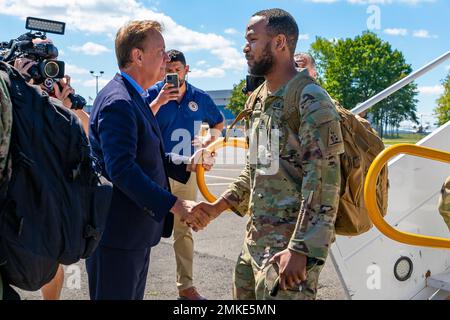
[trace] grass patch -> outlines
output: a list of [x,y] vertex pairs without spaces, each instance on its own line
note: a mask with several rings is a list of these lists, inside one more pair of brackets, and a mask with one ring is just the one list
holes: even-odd
[[401,143],[406,143],[415,144],[420,140],[426,136],[427,135],[419,134],[400,134],[399,137],[395,136],[386,136],[383,140],[384,144],[387,145],[393,145]]

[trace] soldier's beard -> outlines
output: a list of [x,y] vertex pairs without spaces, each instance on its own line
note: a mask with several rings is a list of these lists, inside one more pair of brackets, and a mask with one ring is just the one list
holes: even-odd
[[269,41],[264,49],[260,58],[257,62],[255,59],[253,66],[249,66],[249,72],[251,75],[258,76],[266,76],[272,70],[274,63],[274,58],[270,49],[270,43]]

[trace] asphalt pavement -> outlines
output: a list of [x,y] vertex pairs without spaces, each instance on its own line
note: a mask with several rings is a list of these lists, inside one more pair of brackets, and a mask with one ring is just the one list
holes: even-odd
[[[247,218],[240,217],[230,212],[225,212],[208,226],[206,230],[194,234],[195,253],[194,258],[194,284],[202,295],[212,300],[226,300],[232,298],[232,273],[243,243]],[[152,249],[150,266],[150,270],[148,275],[145,299],[156,300],[177,299],[176,276],[176,266],[172,243],[172,239],[162,239],[160,243]],[[218,152],[216,165],[213,170],[206,175],[206,181],[210,191],[216,195],[220,195],[234,178],[238,176],[243,165],[244,155],[242,150],[227,148],[226,152]],[[89,299],[84,260],[74,265],[65,267],[65,281],[61,299],[76,300]],[[320,276],[318,299],[345,299],[346,295],[338,278],[334,266],[329,258]],[[40,292],[24,292],[19,289],[22,299],[36,300],[41,298]],[[198,200],[204,199],[199,192]]]

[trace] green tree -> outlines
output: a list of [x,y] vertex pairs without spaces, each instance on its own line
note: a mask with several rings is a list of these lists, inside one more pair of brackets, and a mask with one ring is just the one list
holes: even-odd
[[[383,41],[375,34],[371,32],[366,32],[353,38],[333,40],[317,37],[315,42],[311,44],[311,52],[316,60],[320,76],[319,81],[328,92],[346,108],[351,109],[393,84],[412,72],[411,66],[405,62],[403,54],[397,50],[393,50],[388,42]],[[398,129],[400,122],[404,120],[410,120],[417,123],[416,106],[417,85],[412,83],[371,108],[370,112],[373,116],[373,122],[382,137],[389,128]]]
[[232,111],[235,117],[236,116],[244,109],[245,104],[247,100],[247,96],[242,92],[242,90],[246,83],[245,79],[239,82],[239,83],[234,85],[232,91],[230,100],[226,108]]
[[434,110],[438,119],[438,125],[442,125],[449,121],[450,121],[450,71],[446,78],[442,82],[443,87],[444,85],[444,92],[441,97],[437,100],[437,104],[438,104],[437,108]]

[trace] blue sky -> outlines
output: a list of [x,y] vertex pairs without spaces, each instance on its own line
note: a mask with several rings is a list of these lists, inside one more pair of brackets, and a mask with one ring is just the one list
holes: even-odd
[[[316,37],[337,38],[354,37],[368,28],[368,22],[380,22],[369,24],[382,39],[390,42],[393,47],[403,52],[408,63],[417,69],[450,49],[450,1],[446,0],[282,0],[278,1],[262,0],[226,0],[220,1],[192,0],[188,1],[174,0],[49,0],[45,1],[25,0],[0,0],[0,40],[5,41],[24,33],[25,16],[33,16],[67,22],[65,36],[50,35],[60,51],[60,58],[68,64],[67,70],[78,93],[86,97],[95,97],[95,80],[88,72],[104,70],[105,74],[100,80],[100,87],[112,78],[117,69],[114,52],[114,36],[118,28],[129,19],[155,19],[162,22],[165,27],[166,47],[184,50],[192,71],[189,76],[189,82],[205,90],[229,89],[245,76],[247,68],[242,53],[245,27],[249,17],[257,10],[276,7],[282,8],[293,14],[299,24],[301,36],[296,50],[307,50]],[[450,60],[417,81],[420,90],[418,110],[423,116],[424,121],[432,121],[431,114],[442,88],[440,82],[450,70]],[[373,16],[374,12],[379,12],[380,16]]]

